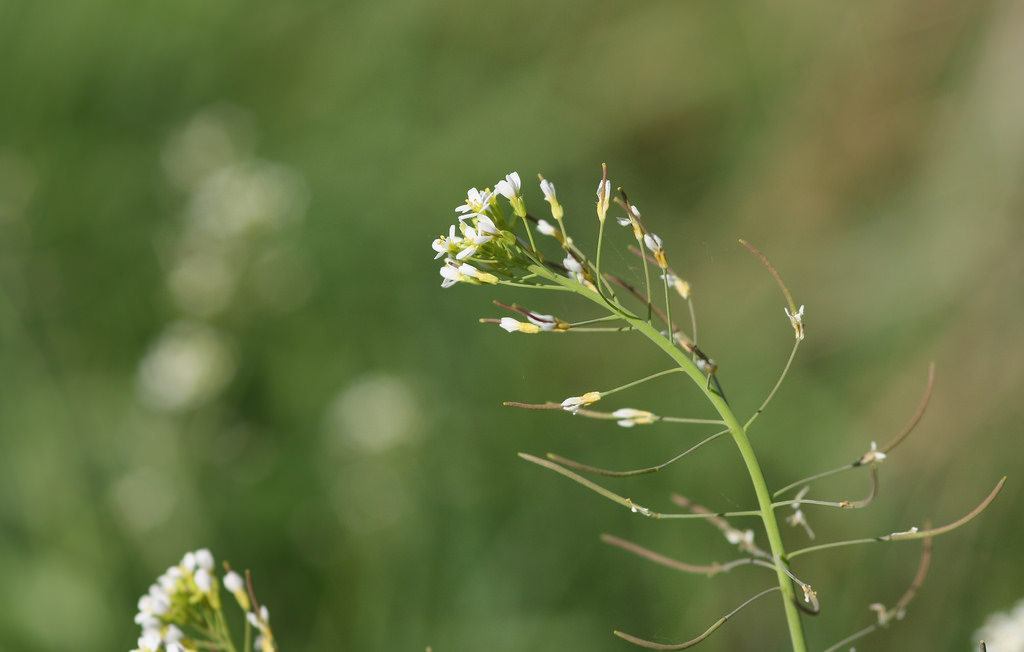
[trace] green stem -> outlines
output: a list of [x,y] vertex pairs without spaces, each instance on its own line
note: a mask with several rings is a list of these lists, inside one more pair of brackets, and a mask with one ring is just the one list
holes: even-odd
[[781,564],[788,564],[788,558],[774,510],[771,493],[768,488],[758,460],[743,425],[723,398],[709,388],[704,375],[686,353],[665,337],[647,321],[639,318],[588,288],[539,266],[530,266],[532,271],[562,286],[567,287],[597,304],[608,308],[663,350],[683,371],[687,373],[716,409],[731,434],[745,464],[754,489],[773,559],[779,560],[775,566],[792,645],[793,652],[806,652],[807,648],[797,599],[791,579]]
[[[772,498],[758,460],[744,428],[724,399],[718,394],[708,389],[705,376],[682,350],[673,345],[648,323],[634,318],[626,318],[634,328],[641,332],[664,351],[690,376],[716,409],[730,432],[747,468],[756,496],[760,513],[766,532],[773,558],[778,559],[780,564],[789,562],[772,503]],[[781,567],[777,565],[776,570],[792,644],[794,652],[807,652],[799,609],[796,604],[796,595],[790,578]]]

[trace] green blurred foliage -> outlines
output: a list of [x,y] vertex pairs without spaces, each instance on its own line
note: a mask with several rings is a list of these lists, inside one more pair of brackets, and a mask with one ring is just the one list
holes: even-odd
[[[0,2],[0,648],[14,651],[130,649],[136,598],[180,554],[205,545],[238,568],[250,568],[284,650],[620,650],[613,627],[671,642],[694,635],[771,580],[745,568],[712,580],[672,574],[597,541],[607,531],[696,564],[732,557],[712,527],[644,520],[514,456],[550,451],[619,469],[657,464],[696,440],[700,429],[661,426],[628,430],[563,414],[510,411],[502,400],[541,402],[614,386],[660,367],[658,358],[626,336],[518,338],[475,320],[502,315],[490,300],[538,301],[535,307],[572,319],[579,304],[460,286],[442,291],[429,243],[450,224],[468,186],[488,186],[513,169],[524,175],[531,211],[543,211],[535,173],[554,181],[580,243],[594,236],[593,195],[603,161],[667,244],[671,265],[694,285],[703,348],[720,362],[722,384],[741,415],[757,407],[784,363],[792,337],[774,281],[735,240],[743,236],[769,255],[807,311],[808,337],[785,384],[753,435],[774,485],[852,460],[900,430],[917,405],[930,359],[939,367],[933,402],[917,433],[882,466],[881,495],[870,509],[852,514],[806,509],[821,540],[874,535],[959,518],[1008,473],[1007,489],[983,518],[936,542],[931,574],[904,621],[862,643],[865,649],[966,649],[985,616],[1024,595],[1020,500],[1022,371],[1024,126],[1022,5],[1014,2],[537,2],[96,2]],[[871,622],[869,602],[895,603],[917,568],[916,544],[845,550],[802,559],[797,571],[819,590],[824,612],[806,625],[813,645],[820,648]],[[748,483],[729,442],[722,440],[663,473],[613,486],[654,509],[669,509],[673,490],[724,511],[753,505]],[[703,646],[706,650],[783,649],[781,610],[768,598],[747,609]],[[704,409],[689,388],[666,382],[622,397],[630,407],[662,406],[686,417]],[[865,484],[855,478],[822,484],[820,493],[859,498]],[[632,265],[622,239],[606,252],[615,264]]]

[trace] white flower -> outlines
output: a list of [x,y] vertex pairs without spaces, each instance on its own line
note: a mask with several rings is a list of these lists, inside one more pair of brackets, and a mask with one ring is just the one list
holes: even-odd
[[200,592],[208,594],[212,592],[214,587],[214,578],[212,574],[204,568],[200,568],[195,572],[193,579],[197,588]]
[[458,270],[458,267],[450,264],[446,261],[446,264],[440,269],[440,273],[444,279],[442,283],[442,288],[447,288],[452,286],[458,282],[464,280]]
[[475,254],[478,249],[478,246],[474,244],[470,244],[466,246],[455,256],[456,260],[462,260],[466,258],[470,257]]
[[498,279],[490,273],[482,272],[471,265],[464,263],[459,266],[458,271],[466,277],[472,278],[484,283],[493,284],[498,284]]
[[597,211],[599,218],[603,221],[605,218],[609,207],[610,195],[610,189],[611,185],[609,179],[602,179],[597,189],[597,195],[598,199],[597,204]]
[[552,215],[555,219],[560,221],[564,215],[564,210],[558,201],[554,184],[541,177],[540,181],[540,185],[546,201],[550,204]]
[[540,182],[540,186],[544,195],[545,200],[549,202],[557,202],[556,190],[554,184],[545,179],[542,178]]
[[543,235],[550,236],[556,236],[556,231],[555,227],[545,220],[541,219],[537,221],[536,227],[537,231]]
[[804,340],[804,325],[802,320],[804,312],[804,307],[802,304],[795,314],[791,314],[788,307],[784,307],[785,313],[790,320],[795,332],[795,336],[797,340]]
[[195,559],[199,567],[208,571],[213,571],[215,565],[214,558],[210,550],[206,548],[195,551]]
[[999,612],[989,615],[984,624],[973,636],[973,640],[984,640],[991,652],[1024,652],[1024,600],[1019,600],[1012,609],[1004,612]]
[[236,571],[227,571],[223,580],[223,584],[226,589],[232,592],[240,591],[244,589],[244,580]]
[[563,409],[574,414],[582,407],[585,407],[600,400],[601,396],[600,392],[592,391],[580,396],[576,396],[565,399],[561,404]]
[[795,500],[792,504],[794,513],[785,519],[791,525],[795,527],[799,525],[803,527],[810,539],[814,539],[815,535],[808,522],[800,506],[800,501],[805,497],[811,486],[807,485],[798,493]]
[[470,282],[474,281],[482,283],[495,284],[499,282],[498,278],[492,274],[480,271],[467,263],[461,263],[448,259],[440,270],[440,274],[445,278],[442,284],[442,288],[448,288],[458,282]]
[[455,233],[456,225],[450,225],[449,235],[446,237],[443,235],[433,241],[432,247],[437,253],[435,260],[446,255],[453,256],[458,254],[462,249],[461,244],[464,240]]
[[580,274],[583,272],[583,268],[580,262],[572,254],[568,254],[563,261],[563,265],[568,271]]
[[168,627],[166,632],[163,637],[164,643],[176,643],[185,638],[184,632],[175,625],[171,623]]
[[158,630],[147,629],[142,632],[142,636],[138,640],[137,644],[140,649],[149,650],[158,650],[162,642],[162,638]]
[[533,324],[520,322],[512,318],[506,317],[501,319],[499,323],[500,327],[511,333],[513,332],[534,333],[540,332],[541,328]]
[[750,529],[743,531],[729,527],[724,532],[725,536],[729,543],[733,544],[738,546],[740,550],[750,550],[754,543],[754,531]]
[[544,331],[552,331],[559,327],[560,321],[552,315],[548,315],[531,313],[527,313],[527,318],[532,324]]
[[858,461],[858,465],[883,461],[888,456],[883,452],[878,450],[876,442],[872,441],[870,450],[862,456]]
[[459,218],[461,220],[469,217],[474,214],[479,214],[490,208],[493,198],[493,194],[485,189],[485,191],[481,191],[474,187],[467,192],[467,200],[463,205],[456,207],[455,211],[461,214]]
[[653,424],[657,417],[652,413],[648,411],[629,408],[621,408],[613,412],[612,416],[618,419],[617,424],[622,427],[631,427],[641,424]]
[[178,592],[180,581],[184,576],[180,566],[170,566],[166,572],[157,578],[157,583],[167,595],[172,595]]
[[673,287],[678,294],[684,299],[688,299],[690,294],[690,284],[673,274],[666,272],[660,276],[668,284]]
[[204,593],[210,593],[213,588],[213,579],[211,573],[204,568],[200,568],[195,572],[194,579],[197,588]]
[[477,226],[467,226],[464,228],[465,236],[465,240],[471,243],[471,246],[467,247],[455,257],[460,260],[469,256],[476,252],[477,248],[481,245],[486,243],[501,235],[501,232],[490,218],[484,215],[477,215]]
[[632,225],[632,220],[628,217],[617,217],[616,222],[621,226],[626,227]]
[[159,585],[154,584],[150,588],[149,592],[140,598],[137,605],[138,609],[138,613],[135,618],[135,622],[144,628],[147,624],[155,622],[159,623],[159,617],[165,614],[169,611],[171,604],[170,598]]
[[507,175],[504,180],[498,182],[495,187],[495,192],[505,197],[510,200],[520,197],[521,185],[520,177],[517,172],[513,172]]
[[643,238],[644,244],[652,253],[659,266],[663,270],[667,268],[667,261],[662,241],[659,236],[651,233],[644,233]]

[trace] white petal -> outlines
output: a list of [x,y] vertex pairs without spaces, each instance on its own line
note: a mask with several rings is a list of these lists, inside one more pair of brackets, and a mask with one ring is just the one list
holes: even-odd
[[511,333],[519,331],[519,323],[517,320],[507,317],[505,317],[500,320],[500,327]]

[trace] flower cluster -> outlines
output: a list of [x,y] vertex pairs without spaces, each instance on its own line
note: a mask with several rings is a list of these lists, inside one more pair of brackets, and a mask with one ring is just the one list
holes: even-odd
[[[434,259],[446,258],[440,272],[443,277],[442,287],[449,287],[459,282],[497,284],[501,278],[511,277],[514,267],[521,267],[523,262],[516,238],[510,230],[517,219],[526,217],[525,203],[521,194],[521,183],[518,173],[513,172],[497,183],[495,190],[470,188],[465,203],[455,209],[459,222],[450,226],[448,234],[435,239],[432,246],[437,253]],[[498,200],[499,195],[507,198],[513,214],[507,218]]]
[[[436,253],[435,259],[445,258],[440,273],[443,278],[442,287],[446,288],[460,282],[492,285],[507,281],[523,285],[537,285],[537,266],[543,266],[544,260],[534,242],[534,233],[553,238],[563,250],[561,263],[554,269],[579,282],[588,283],[591,275],[582,256],[573,246],[563,224],[564,210],[558,200],[554,184],[540,176],[540,187],[555,223],[528,215],[522,192],[521,178],[517,172],[512,172],[496,183],[494,190],[471,188],[464,203],[456,208],[458,222],[450,227],[447,235],[442,235],[433,241],[432,247]],[[513,231],[519,221],[528,223],[526,238],[517,236]],[[603,192],[605,212],[607,208],[608,184],[606,179],[599,188],[599,200]]]
[[[269,612],[265,606],[254,609],[255,599],[246,589],[246,583],[240,575],[225,565],[226,571],[222,579],[216,577],[213,554],[206,548],[186,553],[179,564],[169,567],[139,600],[135,622],[143,629],[134,652],[195,652],[201,649],[217,649],[236,650],[222,608],[220,593],[221,583],[231,593],[246,616],[244,651],[276,652],[277,648],[269,623]],[[258,632],[253,643],[252,628]]]

